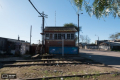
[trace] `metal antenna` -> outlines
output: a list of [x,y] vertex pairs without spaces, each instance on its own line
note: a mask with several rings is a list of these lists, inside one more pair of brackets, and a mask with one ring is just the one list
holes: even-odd
[[56,26],[56,10],[55,12],[55,28]]
[[31,44],[31,40],[32,34],[31,36],[32,30],[32,26],[31,24],[30,31],[30,46]]

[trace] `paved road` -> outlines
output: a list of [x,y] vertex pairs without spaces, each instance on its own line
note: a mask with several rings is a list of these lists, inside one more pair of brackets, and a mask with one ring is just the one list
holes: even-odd
[[112,67],[120,68],[120,52],[109,51],[105,51],[91,50],[80,50],[80,55],[83,57],[89,58],[96,61],[106,64],[109,66],[114,66]]

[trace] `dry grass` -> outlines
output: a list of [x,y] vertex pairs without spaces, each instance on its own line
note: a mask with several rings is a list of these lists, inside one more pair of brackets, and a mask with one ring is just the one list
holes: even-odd
[[101,73],[114,71],[118,71],[117,70],[112,68],[106,67],[99,67],[93,66],[82,64],[80,65],[67,65],[51,66],[31,66],[27,67],[29,66],[25,67],[5,67],[0,69],[0,74],[3,73],[13,73],[17,74],[17,78],[33,78],[47,76],[49,77],[54,76],[68,75],[72,75],[76,74],[74,75],[81,74],[92,74],[96,73],[94,74]]

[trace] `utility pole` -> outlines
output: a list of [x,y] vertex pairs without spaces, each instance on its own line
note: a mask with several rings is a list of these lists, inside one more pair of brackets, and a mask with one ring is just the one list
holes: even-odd
[[48,15],[45,15],[44,12],[42,13],[39,12],[35,7],[30,0],[29,1],[34,8],[39,14],[40,16],[37,17],[42,17],[43,22],[43,26],[41,27],[43,27],[42,40],[42,52],[43,54],[44,44],[44,16],[46,19]]
[[44,14],[44,12],[42,12],[42,16],[38,16],[38,17],[42,17],[42,23],[43,21],[42,25],[43,24],[42,28],[43,26],[42,30],[43,28],[42,33],[43,33],[42,36],[42,53],[44,53],[44,18],[47,18],[47,15]]
[[98,41],[97,42],[98,46],[98,50],[100,50],[99,45],[99,36],[97,35],[94,36],[98,36]]
[[61,37],[62,35],[62,56],[64,56],[64,35],[62,33]]
[[78,14],[78,48],[79,46],[79,12]]
[[39,41],[39,46],[40,44],[40,39]]
[[78,55],[79,53],[79,12],[78,14]]
[[32,26],[31,24],[30,33],[30,46],[31,44],[31,39],[32,35],[31,37],[32,30]]

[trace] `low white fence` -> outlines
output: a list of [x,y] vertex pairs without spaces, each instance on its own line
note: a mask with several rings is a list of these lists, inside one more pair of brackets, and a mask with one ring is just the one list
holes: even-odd
[[100,47],[96,46],[85,46],[85,49],[99,49],[97,48],[105,50],[109,50],[111,48],[108,46],[98,46]]
[[98,46],[85,46],[85,49],[98,49]]
[[110,46],[99,46],[100,49],[109,50],[110,48]]

